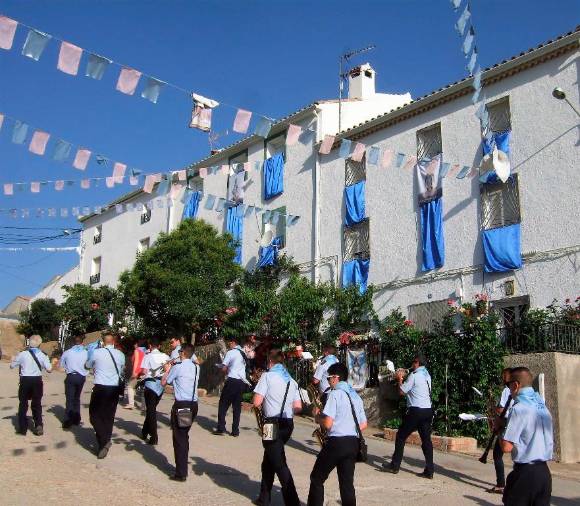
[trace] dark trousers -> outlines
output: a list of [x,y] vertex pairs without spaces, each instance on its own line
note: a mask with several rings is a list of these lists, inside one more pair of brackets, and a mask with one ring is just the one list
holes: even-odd
[[391,464],[394,468],[399,469],[403,456],[405,444],[407,439],[411,433],[418,430],[421,440],[421,446],[425,459],[425,471],[431,474],[434,472],[433,455],[433,448],[431,438],[432,423],[433,413],[431,408],[425,408],[409,407],[402,424],[397,433],[396,438],[394,455],[393,453]]
[[277,441],[262,441],[264,449],[264,454],[261,467],[262,475],[260,490],[260,501],[263,506],[270,505],[271,493],[275,474],[280,482],[285,506],[299,506],[300,503],[292,476],[287,464],[284,446],[290,438],[293,430],[293,419],[280,419],[278,437]]
[[548,467],[545,462],[530,464],[515,464],[512,472],[508,475],[506,485],[503,496],[503,504],[507,506],[549,506],[550,504],[552,489],[552,478]]
[[65,420],[76,425],[80,424],[81,419],[80,404],[80,399],[82,391],[86,379],[83,375],[72,373],[66,376],[64,383],[65,387],[66,407]]
[[358,453],[359,443],[357,437],[350,436],[346,437],[330,437],[320,452],[317,458],[313,469],[310,476],[310,485],[307,506],[323,506],[324,502],[324,484],[333,469],[337,469],[341,501],[342,506],[356,506],[356,496],[353,482],[356,459]]
[[18,417],[19,431],[25,434],[28,428],[27,414],[29,401],[31,401],[31,410],[35,426],[42,426],[42,410],[43,382],[41,376],[21,376],[20,380],[18,393],[19,401]]
[[157,442],[158,438],[157,425],[157,406],[160,401],[161,397],[157,395],[154,391],[146,387],[144,390],[144,397],[146,408],[146,413],[142,431],[143,439],[150,435],[152,441]]
[[504,453],[501,447],[501,438],[497,436],[493,451],[493,458],[496,475],[496,486],[501,487],[505,487],[505,472],[503,458]]
[[180,428],[177,423],[177,410],[183,408],[192,408],[193,418],[194,420],[198,411],[198,405],[197,401],[175,401],[171,411],[171,418],[172,434],[175,462],[175,476],[180,477],[188,477],[188,471],[189,439],[189,432],[191,427]]
[[227,378],[223,389],[220,396],[218,408],[218,422],[217,429],[220,431],[226,431],[226,422],[225,420],[227,411],[232,405],[233,417],[231,434],[239,434],[239,426],[241,411],[242,395],[246,384],[240,379]]
[[90,422],[95,431],[99,451],[110,442],[112,434],[115,414],[119,398],[119,386],[94,385],[91,396],[89,407]]

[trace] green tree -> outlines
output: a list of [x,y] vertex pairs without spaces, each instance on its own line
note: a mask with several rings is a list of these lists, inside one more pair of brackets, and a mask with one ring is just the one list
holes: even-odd
[[140,318],[148,331],[164,338],[174,334],[190,336],[195,332],[202,332],[230,303],[226,292],[239,277],[241,270],[233,261],[235,251],[230,247],[231,235],[220,235],[214,227],[201,220],[186,220],[182,222],[177,229],[168,234],[162,234],[151,248],[139,255],[133,269],[121,275],[119,289],[125,303],[133,308],[136,316]]
[[54,299],[47,298],[37,299],[31,303],[29,308],[20,313],[21,319],[16,331],[28,337],[34,334],[38,334],[46,340],[52,340],[55,336],[56,330],[61,321],[60,319],[59,308]]

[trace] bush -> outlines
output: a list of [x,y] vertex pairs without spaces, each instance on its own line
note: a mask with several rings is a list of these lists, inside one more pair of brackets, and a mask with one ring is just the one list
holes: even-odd
[[40,335],[45,340],[52,340],[57,334],[57,330],[60,324],[60,319],[59,308],[54,299],[45,298],[35,300],[31,303],[29,308],[20,313],[20,322],[17,327],[17,332],[28,337],[35,334]]

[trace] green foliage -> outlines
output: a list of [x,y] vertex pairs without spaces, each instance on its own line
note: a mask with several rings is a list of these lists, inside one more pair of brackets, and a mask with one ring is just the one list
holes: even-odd
[[183,221],[178,228],[168,234],[162,234],[151,248],[139,255],[133,269],[121,275],[119,289],[126,303],[133,307],[136,316],[141,319],[146,329],[162,338],[177,334],[188,337],[194,332],[200,333],[213,321],[215,316],[223,313],[229,302],[226,290],[230,288],[240,275],[241,269],[233,262],[234,252],[230,245],[231,238],[228,234],[220,235],[214,227],[201,220],[188,220]]
[[122,305],[117,291],[107,285],[96,288],[88,285],[77,283],[78,284],[62,287],[66,293],[65,300],[60,307],[60,316],[62,320],[68,322],[68,329],[72,336],[102,330],[108,326],[109,314],[117,315],[122,313]]
[[28,309],[26,309],[20,313],[21,320],[17,327],[17,332],[28,337],[35,334],[42,336],[44,340],[52,340],[55,334],[56,330],[60,323],[59,307],[53,299],[45,298],[33,301]]

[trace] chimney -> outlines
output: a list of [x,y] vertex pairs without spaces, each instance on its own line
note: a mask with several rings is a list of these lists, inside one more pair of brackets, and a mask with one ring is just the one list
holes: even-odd
[[348,98],[364,100],[373,98],[375,94],[375,72],[368,62],[350,70],[348,79],[349,89]]

